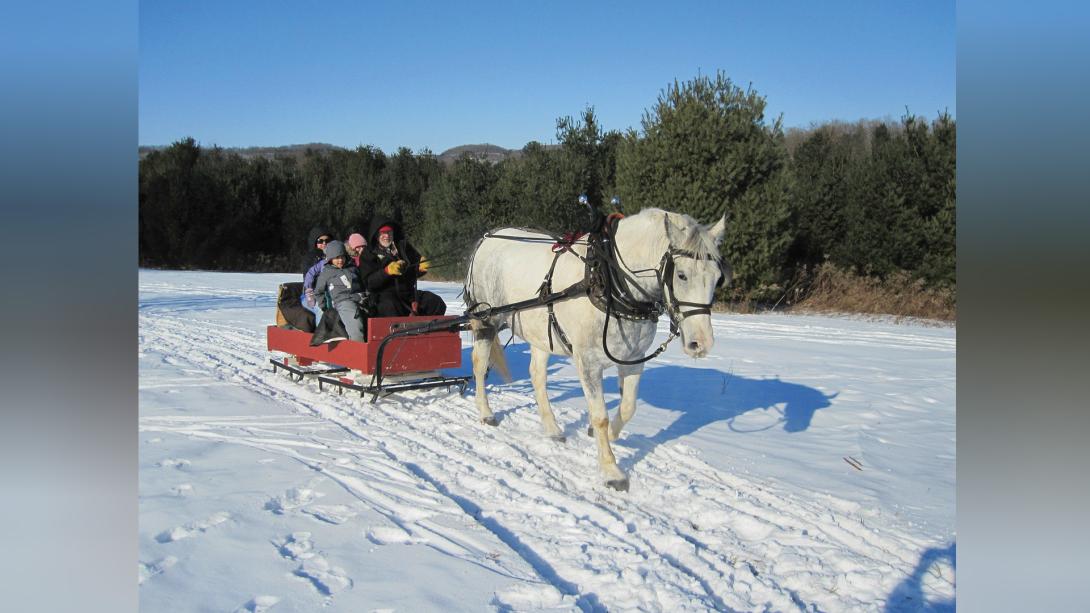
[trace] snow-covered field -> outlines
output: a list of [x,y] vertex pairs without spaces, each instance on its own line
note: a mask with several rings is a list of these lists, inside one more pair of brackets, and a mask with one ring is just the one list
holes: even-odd
[[[567,443],[542,438],[528,374],[529,348],[516,339],[506,350],[515,382],[490,381],[490,399],[500,425],[480,425],[471,397],[434,389],[392,397],[373,405],[353,394],[336,395],[271,372],[264,331],[274,317],[276,285],[296,275],[142,271],[139,276],[139,585],[141,609],[179,611],[372,611],[697,610],[850,611],[953,610],[955,603],[955,329],[815,316],[715,314],[716,345],[707,359],[691,360],[675,344],[645,369],[637,414],[613,449],[632,480],[629,493],[613,492],[601,483],[577,377],[568,359],[554,358],[550,365],[550,394]],[[458,284],[424,283],[446,299],[449,313],[462,313]],[[614,371],[605,382],[611,411],[619,402]],[[468,337],[463,337],[463,374],[469,374]]]

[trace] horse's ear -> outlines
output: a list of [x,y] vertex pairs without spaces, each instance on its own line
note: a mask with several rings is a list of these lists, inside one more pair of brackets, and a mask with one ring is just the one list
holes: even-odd
[[676,215],[672,215],[668,212],[665,212],[665,224],[667,235],[670,244],[677,245],[682,243],[684,238],[683,234],[681,231],[682,226],[678,223],[679,219]]
[[726,227],[725,212],[717,223],[709,229],[709,233],[717,246],[720,246],[725,236]]

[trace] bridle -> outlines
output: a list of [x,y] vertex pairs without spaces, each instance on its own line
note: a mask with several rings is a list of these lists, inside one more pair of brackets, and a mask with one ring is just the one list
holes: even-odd
[[[673,339],[680,335],[680,326],[684,319],[700,314],[710,315],[714,299],[708,303],[682,301],[677,298],[673,285],[674,272],[677,258],[684,257],[699,260],[715,261],[721,273],[715,287],[720,288],[730,276],[725,263],[720,257],[698,254],[692,251],[669,246],[660,259],[658,266],[654,270],[661,298],[656,300],[636,282],[635,275],[653,269],[631,270],[620,256],[614,241],[609,237],[608,242],[612,257],[604,257],[610,269],[606,275],[606,315],[602,338],[602,346],[608,358],[619,364],[632,365],[645,362],[662,353]],[[623,287],[618,292],[613,286],[614,278],[626,280],[624,284],[634,287],[651,300],[643,303],[649,307],[648,312],[654,316],[640,318],[657,320],[664,311],[670,317],[670,336],[651,354],[635,360],[623,360],[612,355],[607,346],[608,326],[612,313],[615,294],[631,299],[633,295]],[[613,235],[618,218],[604,224],[603,234]],[[686,311],[682,307],[692,307]]]
[[[714,299],[708,303],[700,303],[684,301],[677,299],[673,285],[675,261],[679,257],[685,257],[697,260],[710,260],[715,262],[720,270],[720,275],[715,286],[718,290],[723,284],[729,275],[721,258],[699,255],[691,251],[671,247],[663,254],[656,272],[657,279],[664,298],[663,306],[671,321],[671,333],[676,335],[683,320],[691,316],[703,314],[710,315]],[[695,307],[684,312],[681,307]]]

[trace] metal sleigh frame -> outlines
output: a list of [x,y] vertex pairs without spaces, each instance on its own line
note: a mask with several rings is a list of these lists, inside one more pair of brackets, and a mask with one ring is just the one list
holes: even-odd
[[[358,391],[362,397],[371,394],[371,402],[397,392],[441,387],[456,388],[464,395],[470,376],[442,376],[438,371],[461,366],[461,340],[458,332],[468,328],[468,317],[441,316],[437,317],[403,317],[369,318],[365,342],[342,340],[315,346],[309,345],[311,334],[273,325],[267,327],[268,350],[287,353],[290,357],[276,357],[269,359],[274,373],[281,369],[289,373],[292,380],[301,381],[309,377],[315,377],[322,392],[326,386],[335,387],[342,395],[345,390]],[[324,365],[314,368],[314,364]]]

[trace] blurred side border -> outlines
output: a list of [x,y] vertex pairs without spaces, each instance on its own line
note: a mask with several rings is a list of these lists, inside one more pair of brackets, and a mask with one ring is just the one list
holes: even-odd
[[4,134],[0,175],[3,202],[0,247],[4,261],[3,340],[0,361],[4,407],[0,435],[0,480],[4,492],[0,520],[5,529],[5,549],[0,574],[5,577],[4,610],[128,611],[137,609],[137,234],[137,121],[138,5],[135,1],[84,3],[48,1],[7,5],[0,29],[0,134]]

